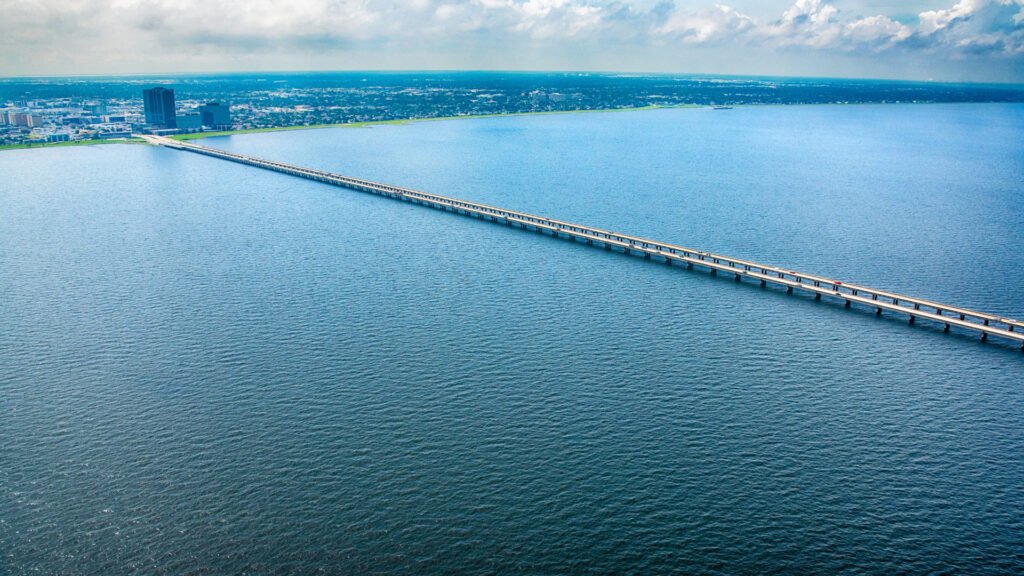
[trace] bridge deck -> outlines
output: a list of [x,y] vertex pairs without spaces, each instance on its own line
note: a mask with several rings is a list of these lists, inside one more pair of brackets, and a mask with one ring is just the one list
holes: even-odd
[[984,341],[990,336],[997,336],[1020,343],[1024,351],[1024,322],[1000,316],[819,276],[634,236],[443,196],[242,155],[157,136],[142,136],[150,143],[228,160],[348,188],[475,216],[586,241],[590,245],[599,245],[662,260],[667,263],[685,263],[689,269],[698,266],[717,272],[734,273],[736,280],[750,278],[764,285],[769,283],[784,286],[789,293],[797,289],[815,294],[816,298],[827,297],[843,301],[849,306],[855,303],[874,308],[878,314],[888,311],[907,315],[912,323],[919,318],[941,323],[947,331],[952,327],[980,332]]

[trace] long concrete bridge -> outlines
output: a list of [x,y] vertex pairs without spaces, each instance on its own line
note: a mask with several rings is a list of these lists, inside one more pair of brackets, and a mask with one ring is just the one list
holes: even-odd
[[757,282],[763,287],[769,284],[781,286],[789,293],[799,290],[812,294],[818,301],[824,297],[841,302],[848,308],[855,304],[867,307],[878,315],[888,312],[904,315],[913,325],[918,319],[936,322],[947,332],[953,327],[979,333],[984,343],[991,335],[1018,343],[1024,352],[1024,322],[1000,316],[801,272],[652,240],[448,197],[242,155],[159,136],[142,136],[151,144],[197,153],[351,189],[396,199],[553,235],[670,264],[684,265],[691,270],[697,267],[709,270],[712,275],[732,274],[737,282],[747,279]]

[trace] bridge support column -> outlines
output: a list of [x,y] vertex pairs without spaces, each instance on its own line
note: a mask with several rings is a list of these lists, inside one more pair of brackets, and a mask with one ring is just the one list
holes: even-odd
[[717,269],[712,268],[710,271],[710,275],[713,276],[717,276],[718,271],[717,270]]
[[687,270],[693,270],[694,266],[693,264],[688,262],[687,265]]
[[736,272],[734,280],[737,282],[740,282],[742,277],[741,278],[741,274],[737,273]]
[[766,280],[762,279],[761,281],[760,279],[760,287],[764,288],[765,286],[766,288]]
[[915,323],[915,317],[914,315],[910,315],[909,320],[909,324],[911,324],[911,325]]
[[850,308],[852,303],[851,302],[850,300],[846,300],[844,305],[846,308]]
[[820,301],[821,299],[821,295],[820,293],[816,293],[815,295],[815,299],[816,301]]
[[879,306],[876,310],[875,314],[876,316],[880,316],[882,314],[882,310]]
[[983,343],[987,342],[988,338],[988,334],[984,332],[982,333],[981,342]]
[[793,294],[793,287],[788,285],[786,293],[790,295]]
[[943,332],[945,333],[949,333],[950,329],[950,325],[947,323],[945,323]]

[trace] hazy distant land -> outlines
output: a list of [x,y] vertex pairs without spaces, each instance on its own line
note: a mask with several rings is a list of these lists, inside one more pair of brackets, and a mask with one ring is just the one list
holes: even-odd
[[[0,149],[127,142],[128,132],[138,133],[143,127],[141,89],[158,85],[175,89],[179,113],[187,112],[204,102],[221,101],[231,106],[231,129],[179,135],[182,139],[257,132],[346,126],[357,127],[417,121],[526,114],[634,110],[683,106],[908,103],[1024,102],[1024,85],[968,84],[831,79],[677,75],[636,75],[581,73],[445,72],[437,73],[343,72],[335,73],[280,73],[136,77],[0,78],[0,107],[28,110],[44,119],[48,128],[0,130]],[[86,110],[98,107],[124,118],[122,128],[113,139],[103,126],[89,126]],[[46,130],[72,131],[72,142],[42,142]]]

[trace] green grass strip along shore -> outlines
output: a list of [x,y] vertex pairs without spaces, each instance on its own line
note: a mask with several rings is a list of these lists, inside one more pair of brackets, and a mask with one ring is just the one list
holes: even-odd
[[381,125],[400,125],[413,123],[467,119],[475,119],[526,116],[585,113],[629,112],[667,108],[702,107],[698,105],[689,105],[664,106],[654,105],[640,107],[551,111],[465,115],[373,121],[329,124],[303,125],[246,129],[211,132],[202,132],[174,135],[169,137],[178,140],[192,140],[210,137],[269,132],[312,129],[337,128],[357,128]]
[[[653,105],[640,107],[529,112],[447,116],[344,123],[307,125],[299,125],[193,133],[173,135],[169,137],[179,140],[192,140],[210,137],[282,131],[333,128],[356,128],[383,125],[400,125],[413,123],[455,120],[563,114],[626,112],[671,108],[680,108],[703,107],[699,105],[682,104],[669,106]],[[14,144],[0,145],[0,150],[20,149],[126,143],[135,144],[143,143],[139,138],[130,139],[94,139],[60,142],[45,142],[37,141]]]
[[133,138],[131,139],[89,139],[72,141],[56,142],[49,142],[37,141],[0,145],[0,151],[5,150],[58,147],[75,146],[101,145],[106,144],[138,144],[143,142],[138,139]]

